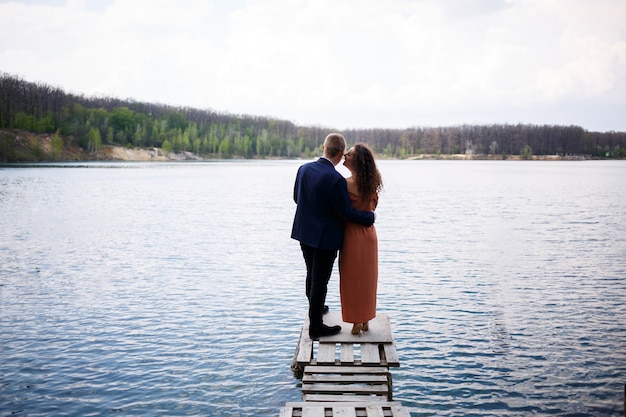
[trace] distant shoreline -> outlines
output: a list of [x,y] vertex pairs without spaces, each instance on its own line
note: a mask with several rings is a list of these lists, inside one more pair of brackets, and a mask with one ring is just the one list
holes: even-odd
[[[0,131],[0,157],[0,163],[8,164],[17,163],[58,162],[113,161],[140,162],[203,161],[210,161],[222,158],[216,157],[206,158],[187,151],[181,152],[166,152],[159,148],[145,148],[105,145],[94,151],[90,152],[75,145],[65,144],[60,151],[54,152],[50,135],[41,134],[39,135],[28,132],[10,132]],[[515,161],[526,160],[559,161],[607,160],[620,158],[599,158],[588,155],[531,155],[527,156],[517,155],[453,154],[419,154],[408,155],[404,158],[389,158],[383,155],[376,155],[379,160],[404,160],[408,161],[431,160],[482,160],[492,160],[497,161],[508,160]],[[273,157],[257,159],[304,160],[308,158]],[[238,159],[236,156],[228,159]],[[240,159],[251,159],[241,157]]]

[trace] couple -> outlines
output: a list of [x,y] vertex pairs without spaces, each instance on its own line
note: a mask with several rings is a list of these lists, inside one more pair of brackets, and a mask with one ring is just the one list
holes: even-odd
[[343,158],[346,147],[346,140],[341,134],[333,133],[326,137],[322,148],[323,156],[316,161],[301,165],[297,174],[294,189],[294,200],[297,206],[291,237],[299,241],[306,265],[306,294],[309,301],[309,335],[311,339],[338,334],[341,330],[340,325],[330,326],[324,324],[322,317],[326,309],[325,302],[328,283],[337,254],[340,248],[339,263],[341,299],[343,321],[353,323],[352,334],[359,334],[361,330],[368,331],[368,321],[375,317],[377,276],[378,272],[376,231],[373,225],[375,218],[374,210],[378,201],[378,194],[382,187],[382,180],[370,150],[363,144],[357,144],[345,154],[345,165],[353,175],[346,180],[335,168]]

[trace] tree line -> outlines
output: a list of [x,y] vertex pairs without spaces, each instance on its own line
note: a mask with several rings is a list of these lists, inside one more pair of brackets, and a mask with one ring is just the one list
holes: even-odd
[[[316,126],[299,126],[286,120],[205,110],[105,97],[90,97],[68,93],[60,88],[41,83],[30,82],[6,73],[0,73],[0,129],[17,129],[42,134],[53,134],[58,148],[71,142],[90,152],[94,152],[106,145],[152,148],[160,148],[166,152],[190,152],[206,158],[263,158],[278,157],[289,158],[318,156],[324,138],[332,129]],[[529,158],[533,155],[583,155],[593,157],[626,158],[626,132],[590,132],[578,126],[511,124],[467,125],[441,127],[415,127],[403,129],[353,129],[341,131],[350,143],[361,141],[367,143],[375,153],[391,158],[405,158],[422,154],[459,154],[486,155],[505,158],[510,154]]]

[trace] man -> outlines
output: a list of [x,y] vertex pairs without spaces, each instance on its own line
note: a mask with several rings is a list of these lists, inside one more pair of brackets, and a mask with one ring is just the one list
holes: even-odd
[[346,146],[345,138],[341,134],[333,133],[326,137],[322,148],[323,156],[316,161],[302,165],[298,171],[294,188],[294,200],[297,205],[291,237],[299,241],[307,268],[306,283],[306,294],[309,301],[309,335],[312,340],[317,340],[321,337],[338,334],[341,330],[341,325],[326,326],[322,318],[327,290],[327,286],[338,251],[342,247],[344,232],[344,222],[348,221],[371,227],[375,219],[374,212],[355,211],[350,204],[345,178],[334,168],[342,159]]

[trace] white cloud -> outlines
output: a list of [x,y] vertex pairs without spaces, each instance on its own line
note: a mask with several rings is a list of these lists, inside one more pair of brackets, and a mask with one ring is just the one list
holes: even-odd
[[[70,91],[95,94],[288,119],[298,123],[337,127],[392,127],[485,122],[576,124],[595,130],[626,130],[626,37],[621,24],[626,16],[624,0],[386,0],[370,0],[356,3],[348,0],[241,0],[228,2],[192,0],[111,0],[97,5],[84,1],[38,1],[0,2],[0,70],[62,87]],[[600,106],[604,114],[594,115]]]

